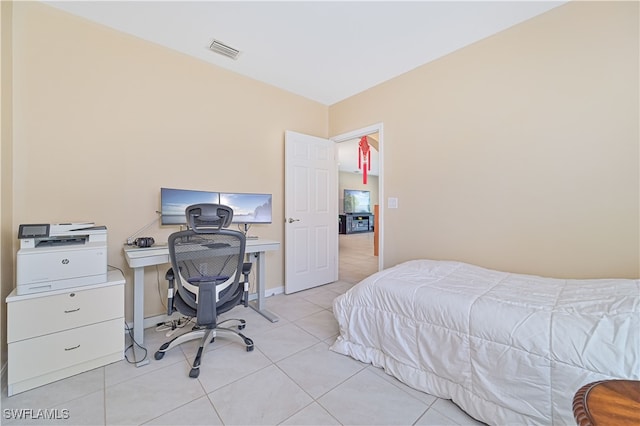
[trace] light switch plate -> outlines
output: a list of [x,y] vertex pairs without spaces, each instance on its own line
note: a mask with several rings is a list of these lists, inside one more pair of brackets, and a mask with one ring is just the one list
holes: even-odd
[[399,208],[398,207],[398,198],[394,197],[389,197],[388,200],[388,208],[393,209]]

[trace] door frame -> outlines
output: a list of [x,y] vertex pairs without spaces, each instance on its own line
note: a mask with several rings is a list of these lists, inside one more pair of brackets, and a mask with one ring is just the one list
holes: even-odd
[[[383,169],[384,157],[383,153],[384,147],[383,123],[377,123],[372,125],[328,138],[336,143],[348,141],[375,133],[379,135],[378,144],[379,172],[378,181],[379,210],[378,219],[378,241],[379,245],[378,250],[378,270],[380,271],[384,269],[384,206],[384,174]],[[339,255],[339,241],[336,248],[337,259]],[[336,193],[338,192],[336,187]]]

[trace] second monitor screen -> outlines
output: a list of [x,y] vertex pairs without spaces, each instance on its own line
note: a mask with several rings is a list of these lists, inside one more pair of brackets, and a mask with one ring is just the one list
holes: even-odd
[[233,209],[233,223],[245,223],[249,224],[256,223],[272,223],[272,194],[240,193],[220,193],[220,204],[227,205]]

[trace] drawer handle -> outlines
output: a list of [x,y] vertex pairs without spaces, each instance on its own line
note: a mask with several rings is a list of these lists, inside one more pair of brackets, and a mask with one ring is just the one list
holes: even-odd
[[69,310],[65,310],[64,313],[69,313],[76,312],[80,310],[80,308],[75,308],[77,309]]
[[66,348],[65,347],[65,351],[69,351],[74,350],[80,347],[80,344],[74,347]]

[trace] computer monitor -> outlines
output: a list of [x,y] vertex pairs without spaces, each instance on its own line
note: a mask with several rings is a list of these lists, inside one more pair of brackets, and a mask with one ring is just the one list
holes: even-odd
[[232,223],[239,223],[247,225],[256,224],[268,224],[272,223],[272,194],[256,193],[220,193],[220,204],[227,205],[233,209],[233,218]]
[[162,225],[186,225],[185,209],[190,205],[202,203],[210,203],[219,204],[220,198],[220,194],[217,192],[166,188],[161,188],[161,221]]

